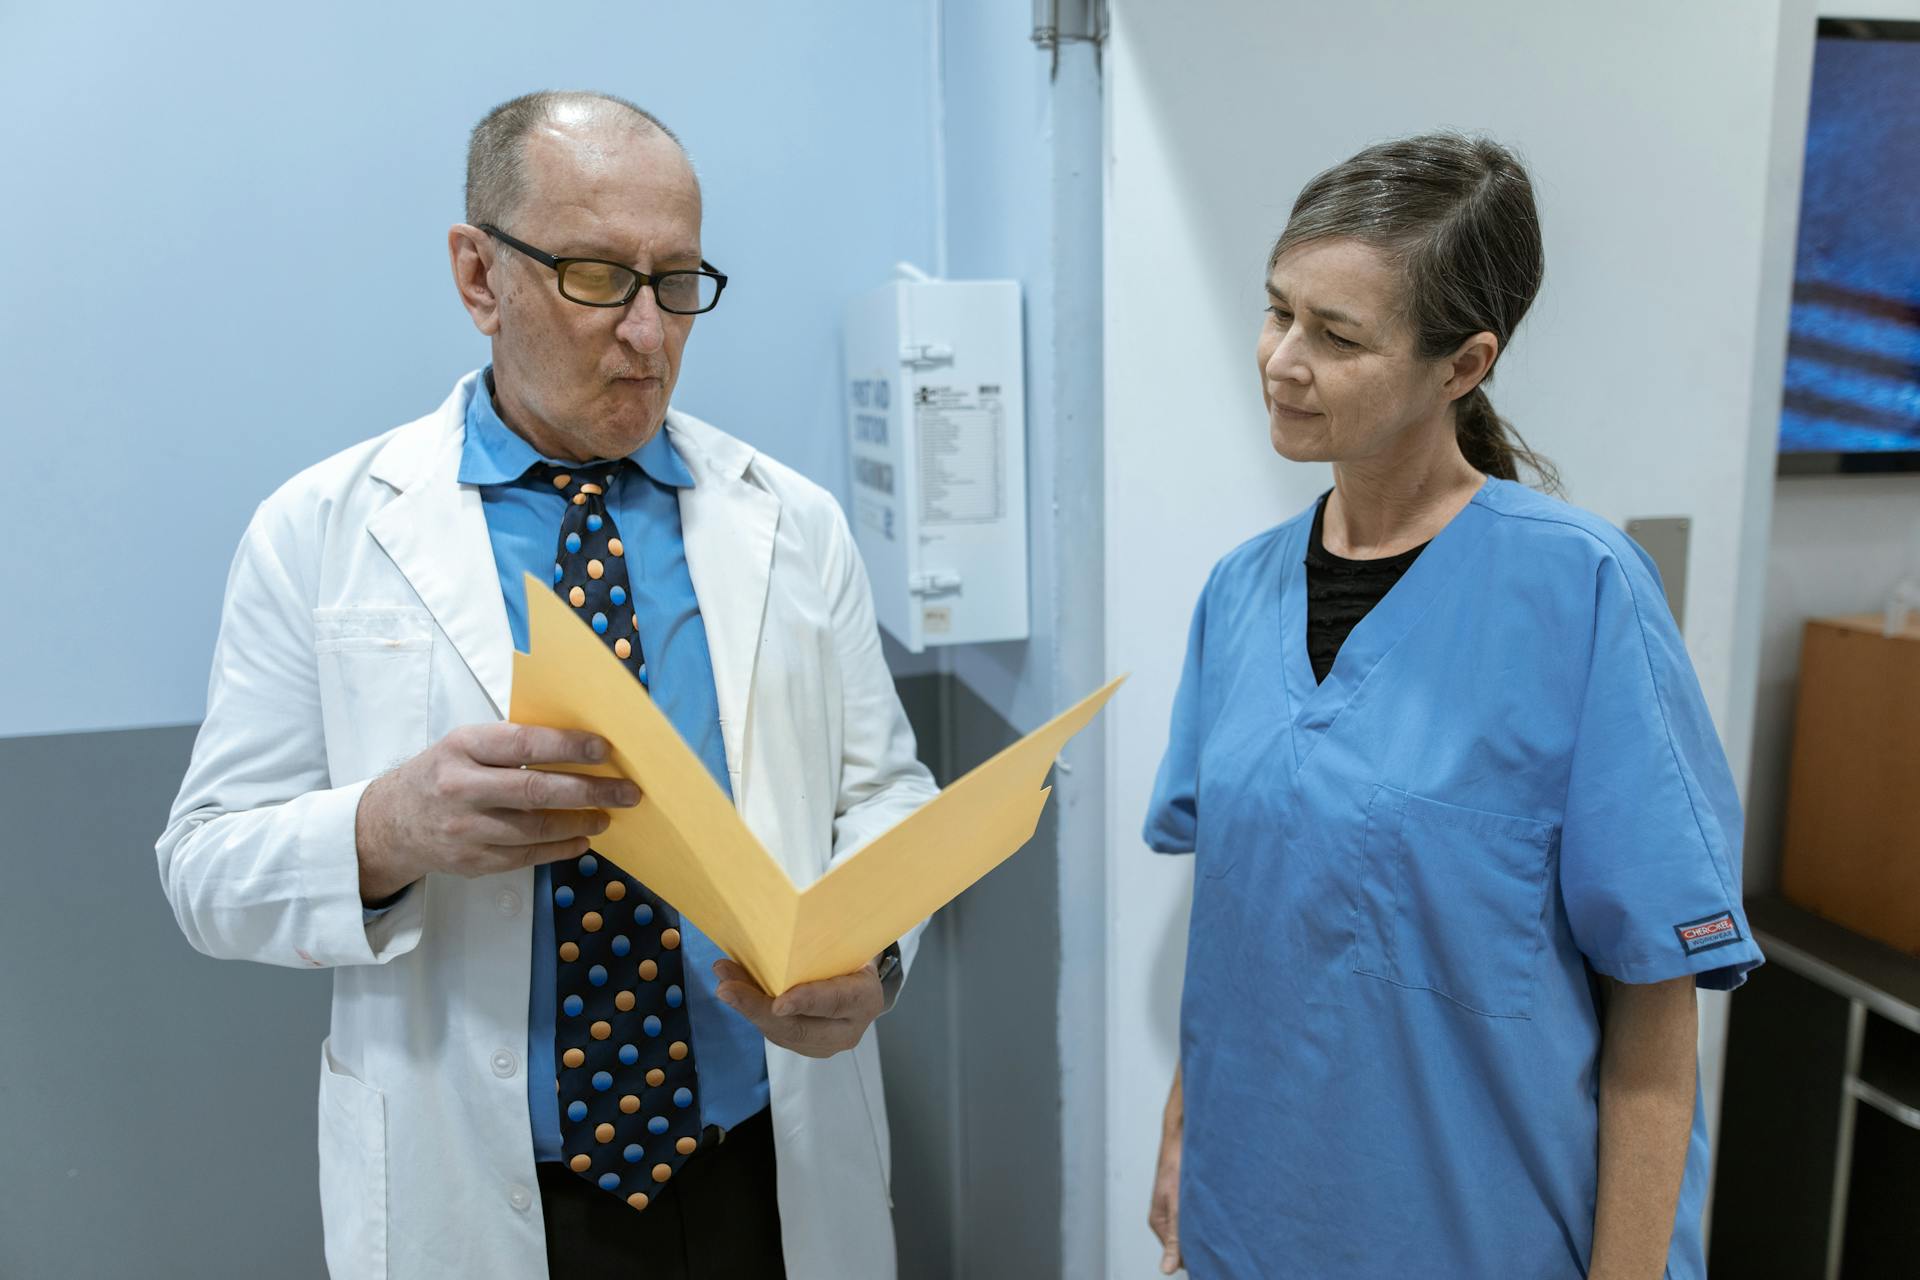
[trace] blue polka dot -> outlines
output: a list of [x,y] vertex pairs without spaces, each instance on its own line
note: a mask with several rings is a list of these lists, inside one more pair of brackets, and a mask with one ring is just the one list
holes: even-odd
[[591,514],[587,517],[586,526],[589,532],[597,532],[602,528],[603,522],[602,517],[596,514]]
[[570,908],[575,900],[574,890],[568,886],[560,886],[554,890],[554,901],[556,906],[563,908]]
[[653,1134],[658,1135],[666,1133],[670,1124],[665,1116],[655,1116],[648,1120],[648,1130]]
[[621,1046],[618,1053],[619,1060],[623,1065],[630,1066],[636,1064],[639,1054],[637,1046],[629,1043]]
[[588,1112],[587,1104],[583,1101],[574,1101],[569,1105],[567,1113],[570,1121],[578,1123],[586,1119]]
[[568,995],[563,1003],[563,1010],[568,1017],[578,1017],[584,1008],[582,998],[577,995]]
[[646,666],[643,660],[637,670],[637,678],[644,687],[649,687],[649,682],[648,675]]
[[591,876],[597,873],[598,865],[597,860],[593,855],[589,854],[578,859],[577,867],[581,875]]
[[596,987],[604,986],[608,978],[607,970],[602,965],[595,965],[589,970],[588,979],[591,984]]
[[690,1089],[683,1087],[676,1090],[673,1099],[676,1106],[683,1109],[691,1106],[693,1095]]
[[554,566],[552,580],[556,586],[563,580],[564,572],[562,567],[558,562]]
[[612,603],[616,606],[620,606],[625,604],[627,599],[627,593],[625,588],[617,585],[611,588],[610,597]]
[[592,1079],[593,1087],[598,1091],[604,1092],[612,1087],[613,1079],[612,1074],[604,1070],[595,1073]]
[[661,1021],[657,1016],[648,1015],[643,1022],[643,1029],[649,1037],[659,1036],[661,1029]]
[[678,985],[668,987],[665,997],[668,1008],[679,1009],[683,1002],[683,991]]
[[624,1148],[623,1155],[626,1161],[630,1163],[637,1163],[644,1157],[644,1150],[640,1144],[629,1144]]
[[608,620],[605,614],[596,612],[593,616],[591,623],[592,627],[596,634],[605,635],[608,628]]
[[622,934],[614,937],[610,943],[612,954],[617,957],[623,957],[630,953],[631,944],[627,936]]
[[619,1175],[613,1172],[609,1172],[602,1175],[599,1181],[599,1185],[602,1190],[612,1192],[618,1189],[621,1181]]
[[634,908],[634,920],[636,924],[643,926],[650,924],[654,916],[654,910],[649,904],[641,903]]
[[580,536],[576,533],[570,533],[565,540],[565,544],[566,548],[569,553],[579,553],[582,543]]

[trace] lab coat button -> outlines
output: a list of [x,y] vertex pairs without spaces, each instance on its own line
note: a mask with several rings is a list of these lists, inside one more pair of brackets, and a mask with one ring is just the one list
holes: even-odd
[[492,1055],[491,1064],[495,1076],[505,1079],[514,1076],[517,1071],[517,1058],[510,1050],[502,1049],[497,1051]]
[[502,915],[510,917],[516,915],[520,908],[521,900],[519,895],[513,890],[502,890],[497,897],[497,905]]
[[532,1201],[531,1194],[526,1187],[515,1185],[510,1192],[509,1199],[514,1209],[524,1212],[530,1208]]

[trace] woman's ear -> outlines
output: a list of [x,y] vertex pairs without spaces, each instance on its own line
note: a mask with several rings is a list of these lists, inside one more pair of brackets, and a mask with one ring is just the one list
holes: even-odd
[[1500,352],[1500,341],[1493,333],[1482,331],[1466,339],[1449,358],[1449,376],[1444,388],[1449,400],[1456,400],[1477,388],[1489,374]]

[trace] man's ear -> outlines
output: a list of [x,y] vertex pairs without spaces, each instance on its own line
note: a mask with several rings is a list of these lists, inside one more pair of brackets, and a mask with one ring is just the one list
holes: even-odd
[[1449,377],[1442,388],[1450,401],[1457,400],[1473,391],[1488,376],[1501,350],[1499,339],[1493,333],[1484,331],[1467,338],[1448,359]]
[[500,329],[500,302],[490,277],[494,261],[494,248],[490,236],[469,224],[456,224],[449,230],[448,241],[450,262],[457,291],[477,330],[485,336],[494,337]]

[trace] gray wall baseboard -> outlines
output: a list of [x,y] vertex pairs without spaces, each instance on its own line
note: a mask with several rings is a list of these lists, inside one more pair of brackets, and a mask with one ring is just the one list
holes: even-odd
[[21,1280],[74,1276],[137,1276],[159,1280],[233,1276],[325,1277],[317,1199],[316,1106],[319,1043],[326,1033],[331,986],[329,975],[213,961],[190,949],[160,890],[153,849],[190,754],[195,725],[122,731],[0,739],[0,811],[6,815],[4,860],[9,880],[0,935],[0,1122],[0,1275]]
[[[892,1141],[896,1236],[902,1279],[1058,1277],[1061,1273],[1062,1169],[1057,1001],[1060,967],[1057,821],[1050,803],[1031,843],[935,916],[899,1004],[879,1026]],[[952,675],[927,675],[899,681],[902,698],[920,740],[920,753],[943,786],[1012,743],[1019,735],[985,701]]]
[[[0,800],[10,881],[0,922],[0,1111],[0,1275],[12,1280],[88,1275],[192,1280],[228,1276],[323,1277],[315,1128],[318,1046],[328,1029],[329,975],[214,961],[193,951],[181,936],[158,882],[152,848],[185,768],[197,727],[187,726],[0,739]],[[898,1007],[879,1024],[893,1142],[895,1220],[905,1280],[1060,1275],[1059,1057],[1056,1030],[1059,948],[1056,823],[1050,807],[1032,844],[935,917]],[[899,686],[927,762],[943,784],[1015,740],[1013,728],[950,675],[902,679]]]

